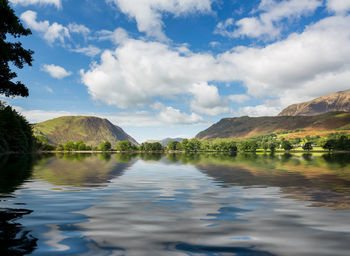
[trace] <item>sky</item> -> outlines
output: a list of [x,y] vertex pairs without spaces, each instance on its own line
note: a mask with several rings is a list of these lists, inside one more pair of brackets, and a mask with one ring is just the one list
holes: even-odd
[[20,81],[28,86],[30,97],[0,98],[13,106],[32,123],[39,122],[65,115],[92,115],[109,119],[112,123],[121,127],[139,142],[170,137],[192,137],[224,117],[253,116],[273,116],[289,105],[350,88],[350,0],[98,0],[9,0],[11,6],[24,25],[32,30],[32,35],[19,39],[25,48],[34,50],[32,67],[26,66],[20,70],[14,68]]

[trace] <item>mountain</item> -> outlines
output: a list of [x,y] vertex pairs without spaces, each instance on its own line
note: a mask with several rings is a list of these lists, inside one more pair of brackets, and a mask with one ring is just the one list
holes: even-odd
[[163,147],[167,145],[169,141],[176,141],[180,142],[185,138],[166,138],[162,140],[150,140],[144,141],[148,143],[153,143],[157,142],[161,143],[161,144]]
[[162,140],[159,142],[163,145],[161,146],[165,146],[167,145],[169,141],[176,141],[180,142],[185,138],[166,138]]
[[112,144],[112,148],[118,141],[125,140],[129,140],[133,144],[138,145],[135,139],[126,133],[119,127],[113,124],[106,119],[90,116],[64,116],[61,117],[45,121],[34,125],[34,132],[35,136],[44,137],[48,143],[56,145],[59,144],[64,144],[69,141],[73,141],[75,142],[81,140],[88,145],[96,146],[104,141],[108,141]]
[[249,117],[247,116],[235,118],[224,118],[207,129],[197,134],[196,139],[226,138],[242,138],[267,133],[290,132],[298,132],[302,135],[312,135],[326,133],[327,131],[342,130],[350,130],[350,113],[340,112],[331,112],[314,116],[293,116],[261,117]]
[[346,90],[323,96],[307,102],[296,104],[291,105],[284,109],[278,116],[309,116],[321,114],[329,112],[339,111],[350,112],[350,90]]

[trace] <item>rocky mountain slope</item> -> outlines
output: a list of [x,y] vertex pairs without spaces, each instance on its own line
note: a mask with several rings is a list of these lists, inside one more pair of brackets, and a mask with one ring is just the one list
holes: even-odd
[[329,112],[339,111],[350,112],[350,90],[346,90],[323,96],[307,102],[296,104],[291,105],[284,109],[278,116],[309,116],[321,114]]
[[88,145],[96,146],[102,142],[108,141],[114,146],[118,141],[125,140],[129,140],[132,144],[139,145],[136,141],[121,128],[113,124],[106,119],[90,116],[65,116],[45,121],[34,125],[34,134],[42,138],[46,139],[48,143],[56,145],[59,144],[63,144],[69,141],[73,141],[75,142],[81,140]]
[[242,138],[267,133],[272,133],[298,131],[305,130],[307,134],[312,135],[319,131],[350,130],[350,113],[340,112],[332,112],[314,116],[288,116],[266,117],[249,117],[247,116],[235,118],[224,118],[207,129],[197,134],[196,139],[226,138]]

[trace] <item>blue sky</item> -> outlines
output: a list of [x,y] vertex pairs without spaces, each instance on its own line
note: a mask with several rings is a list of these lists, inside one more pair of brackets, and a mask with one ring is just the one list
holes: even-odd
[[248,1],[228,0],[77,0],[8,0],[25,26],[32,30],[32,35],[21,39],[25,47],[35,51],[33,66],[18,70],[19,79],[27,85],[30,91],[29,98],[1,98],[12,105],[33,123],[64,115],[94,115],[107,118],[140,142],[150,139],[161,139],[167,137],[192,137],[221,118],[246,115],[253,116],[276,115],[286,106],[338,91],[350,88],[350,0],[254,0]]

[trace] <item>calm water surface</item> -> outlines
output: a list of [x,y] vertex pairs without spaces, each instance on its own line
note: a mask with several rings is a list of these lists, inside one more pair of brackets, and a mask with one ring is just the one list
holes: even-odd
[[0,255],[232,255],[349,255],[350,249],[350,154],[318,155],[200,154],[131,154],[64,154],[42,156],[14,155],[0,157]]

